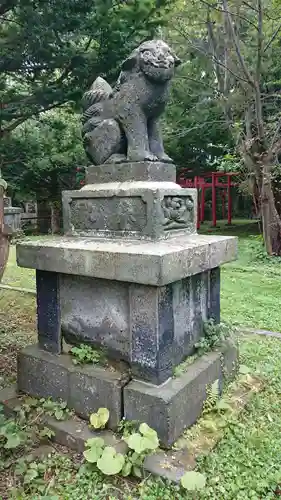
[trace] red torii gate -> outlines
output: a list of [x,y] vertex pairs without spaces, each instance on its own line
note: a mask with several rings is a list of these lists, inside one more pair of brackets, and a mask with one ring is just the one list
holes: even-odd
[[[181,169],[176,182],[183,188],[196,188],[198,191],[198,212],[197,227],[200,228],[200,224],[204,222],[205,214],[205,193],[206,189],[211,188],[212,190],[212,218],[213,226],[216,227],[217,221],[216,205],[217,199],[217,188],[223,188],[222,196],[223,206],[223,218],[225,218],[225,200],[227,195],[228,208],[227,215],[228,224],[231,224],[232,218],[232,207],[231,188],[236,186],[239,184],[232,181],[232,177],[239,175],[238,173],[209,172],[191,178],[192,171],[185,169]],[[199,197],[199,190],[201,190],[201,197]]]

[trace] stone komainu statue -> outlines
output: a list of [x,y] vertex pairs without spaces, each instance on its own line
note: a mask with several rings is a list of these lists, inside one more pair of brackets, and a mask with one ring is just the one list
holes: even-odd
[[181,62],[166,43],[160,40],[154,40],[143,43],[135,50],[123,64],[121,73],[114,89],[102,78],[97,78],[89,91],[84,94],[83,101],[84,112],[82,134],[84,147],[87,155],[94,164],[99,165],[105,163],[132,161],[156,161],[173,162],[165,153],[159,125],[159,117],[163,112],[168,99],[170,83],[175,69]]

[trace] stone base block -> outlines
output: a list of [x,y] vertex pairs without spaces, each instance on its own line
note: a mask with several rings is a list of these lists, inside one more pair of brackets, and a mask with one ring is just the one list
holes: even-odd
[[130,182],[115,182],[87,185],[80,190],[65,191],[62,195],[64,227],[64,231],[67,236],[94,237],[108,239],[117,238],[143,240],[154,240],[170,238],[181,235],[196,234],[196,219],[197,191],[193,189],[183,189],[173,182],[134,181]]
[[61,399],[67,402],[67,405],[83,418],[88,419],[90,414],[97,411],[101,407],[106,407],[110,412],[109,429],[115,429],[123,416],[122,399],[122,390],[124,386],[129,380],[128,374],[124,371],[119,371],[111,369],[106,369],[96,366],[75,366],[71,360],[71,356],[67,354],[55,355],[39,349],[35,344],[27,347],[19,353],[18,360],[18,390],[33,396],[46,398],[50,397],[55,400]]
[[214,352],[206,355],[196,361],[179,377],[168,380],[161,387],[139,381],[133,380],[124,388],[124,415],[127,420],[134,420],[147,423],[151,427],[156,430],[163,446],[169,447],[177,440],[185,428],[189,427],[196,422],[200,415],[207,396],[207,386],[218,379],[222,388],[224,378],[234,375],[238,357],[238,349],[230,344],[223,352]]

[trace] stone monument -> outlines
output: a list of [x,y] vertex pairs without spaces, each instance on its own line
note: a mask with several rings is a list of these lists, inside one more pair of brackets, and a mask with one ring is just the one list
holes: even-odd
[[[99,77],[83,98],[84,109],[82,134],[86,152],[93,164],[87,171],[86,184],[81,190],[63,192],[64,236],[20,243],[17,247],[17,259],[20,266],[35,268],[37,279],[38,345],[26,348],[18,357],[18,390],[37,396],[62,398],[84,419],[101,406],[110,409],[109,425],[113,430],[122,418],[143,421],[155,428],[163,444],[170,445],[184,429],[198,418],[206,395],[206,385],[232,371],[238,353],[231,347],[224,352],[224,370],[221,363],[222,353],[214,353],[198,361],[181,377],[173,379],[174,368],[194,351],[195,344],[203,334],[203,323],[210,318],[220,322],[220,265],[236,258],[236,239],[231,237],[201,236],[196,233],[197,193],[195,189],[182,189],[176,183],[176,170],[170,158],[165,154],[158,121],[168,99],[170,83],[179,60],[164,41],[149,41],[137,48],[123,64],[120,76],[114,89]],[[105,350],[109,359],[116,363],[114,368],[92,366],[83,368],[73,365],[62,341],[71,344],[86,343]]]
[[21,217],[22,209],[19,207],[13,207],[12,205],[11,198],[7,197],[4,197],[4,219],[5,223],[10,229],[13,235],[15,235],[20,232],[21,228]]

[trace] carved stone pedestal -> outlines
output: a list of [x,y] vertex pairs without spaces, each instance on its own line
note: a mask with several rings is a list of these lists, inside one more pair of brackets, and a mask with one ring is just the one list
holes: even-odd
[[[17,248],[18,265],[37,269],[38,339],[40,348],[54,354],[62,354],[62,339],[69,343],[88,343],[105,349],[109,357],[128,363],[133,378],[155,386],[165,383],[173,376],[174,368],[187,356],[193,354],[195,344],[203,334],[203,322],[210,318],[220,322],[220,265],[236,258],[236,239],[216,236],[201,236],[196,234],[197,192],[191,189],[182,189],[175,184],[175,166],[156,163],[137,163],[114,166],[90,167],[86,186],[79,191],[64,192],[63,197],[65,236],[21,243]],[[133,394],[128,390],[123,392],[124,405],[133,419],[132,410],[133,406],[125,400]],[[164,437],[169,426],[163,424],[162,440],[167,443],[171,441],[171,435]],[[181,432],[185,421],[184,417],[177,427],[177,433]],[[142,419],[140,407],[136,418]],[[191,418],[186,418],[186,426]]]

